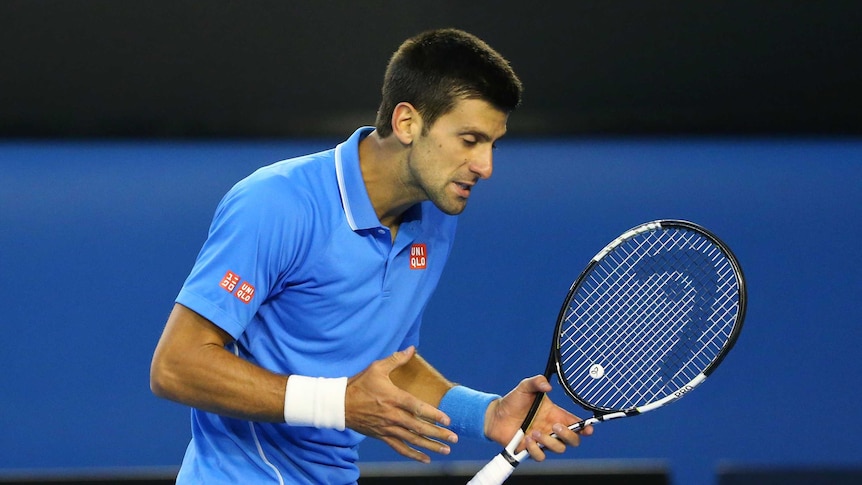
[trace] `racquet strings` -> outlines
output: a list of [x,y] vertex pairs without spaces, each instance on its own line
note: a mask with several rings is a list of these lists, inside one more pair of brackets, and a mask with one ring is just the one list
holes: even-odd
[[657,401],[680,389],[705,370],[721,353],[731,335],[739,309],[739,286],[734,267],[719,246],[702,234],[685,228],[672,227],[643,233],[624,241],[595,263],[570,297],[558,338],[559,371],[572,396],[596,410],[626,410]]

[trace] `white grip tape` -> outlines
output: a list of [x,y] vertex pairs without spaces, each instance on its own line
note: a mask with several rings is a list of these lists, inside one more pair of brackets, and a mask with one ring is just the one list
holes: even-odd
[[502,485],[508,477],[512,474],[515,469],[502,454],[498,454],[495,458],[483,467],[468,483],[468,485]]
[[284,404],[284,417],[287,424],[294,426],[308,426],[324,429],[335,429],[341,431],[345,430],[345,396],[348,377],[334,378],[310,377],[298,375],[290,375],[286,386]]
[[[512,464],[505,454],[510,456],[514,455],[515,450],[525,436],[525,432],[519,429],[502,452],[496,456],[493,460],[486,464],[468,483],[468,485],[502,485],[505,481],[514,471],[517,464]],[[516,458],[519,464],[528,454],[524,449]]]

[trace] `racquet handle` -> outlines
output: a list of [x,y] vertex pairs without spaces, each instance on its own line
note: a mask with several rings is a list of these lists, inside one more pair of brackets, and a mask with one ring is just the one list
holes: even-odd
[[468,485],[502,485],[509,476],[514,472],[515,468],[506,458],[502,452],[497,455],[478,472],[468,483]]
[[[519,430],[507,446],[478,472],[468,483],[468,485],[502,485],[514,471],[516,466],[522,462],[530,455],[526,449],[514,455],[514,451],[525,435],[524,430]],[[587,426],[598,422],[601,420],[594,418],[580,421],[567,427],[571,430],[576,431]],[[553,433],[552,438],[557,436]]]
[[521,461],[513,456],[515,450],[525,435],[525,431],[520,428],[505,448],[479,471],[468,483],[468,485],[502,485],[505,481],[513,472],[515,468]]

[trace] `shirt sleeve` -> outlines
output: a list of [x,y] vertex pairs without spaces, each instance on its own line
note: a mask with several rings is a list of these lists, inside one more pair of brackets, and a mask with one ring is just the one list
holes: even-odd
[[253,176],[238,183],[221,201],[216,211],[206,240],[189,275],[176,300],[215,324],[235,338],[240,336],[259,308],[289,270],[298,246],[295,234],[301,234],[300,211],[295,197],[290,197],[276,178]]

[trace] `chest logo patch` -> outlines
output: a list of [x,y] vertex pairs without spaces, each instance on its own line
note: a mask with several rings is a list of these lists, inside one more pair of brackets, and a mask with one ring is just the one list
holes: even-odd
[[412,244],[410,250],[410,270],[425,270],[427,267],[427,246],[423,243],[419,243],[417,244]]

